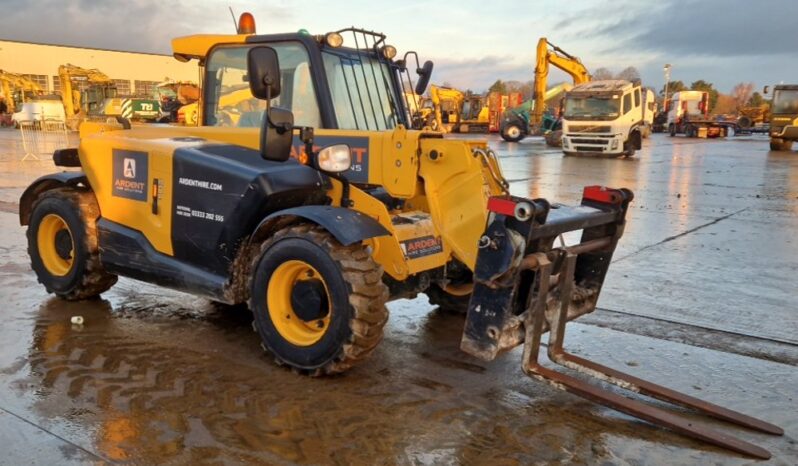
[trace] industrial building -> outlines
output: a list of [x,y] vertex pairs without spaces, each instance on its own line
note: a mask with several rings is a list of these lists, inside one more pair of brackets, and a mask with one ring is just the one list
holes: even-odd
[[46,93],[54,94],[60,91],[58,66],[69,63],[84,68],[95,68],[112,78],[120,95],[149,95],[155,85],[167,79],[182,81],[198,81],[198,71],[196,63],[183,63],[174,59],[171,55],[68,46],[64,45],[35,43],[0,39],[0,69],[24,75],[39,84]]

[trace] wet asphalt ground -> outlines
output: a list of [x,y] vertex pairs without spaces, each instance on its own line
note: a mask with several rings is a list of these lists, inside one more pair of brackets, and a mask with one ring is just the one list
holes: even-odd
[[[24,233],[17,220],[18,199],[28,182],[55,169],[49,160],[18,162],[23,152],[16,131],[1,130],[0,143],[0,464],[494,464],[765,464],[667,432],[527,378],[520,370],[520,348],[486,364],[458,351],[463,318],[437,312],[424,297],[390,303],[391,316],[384,340],[371,359],[339,378],[308,379],[276,366],[261,352],[246,309],[217,306],[202,299],[124,279],[99,300],[69,304],[47,295],[29,268]],[[785,437],[770,437],[684,413],[690,418],[765,447],[774,454],[770,464],[798,464],[798,286],[798,152],[769,153],[764,137],[750,136],[716,140],[691,140],[654,135],[633,159],[569,158],[533,138],[511,145],[491,137],[514,194],[577,204],[583,185],[601,184],[632,189],[637,196],[596,312],[570,325],[565,344],[576,354],[775,423],[786,429]],[[82,327],[69,323],[74,314],[85,317]]]

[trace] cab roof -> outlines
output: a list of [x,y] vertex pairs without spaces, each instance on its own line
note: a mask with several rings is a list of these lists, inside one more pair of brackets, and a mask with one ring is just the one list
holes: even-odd
[[617,92],[624,91],[639,83],[635,83],[625,80],[601,80],[599,81],[592,81],[574,86],[570,92]]

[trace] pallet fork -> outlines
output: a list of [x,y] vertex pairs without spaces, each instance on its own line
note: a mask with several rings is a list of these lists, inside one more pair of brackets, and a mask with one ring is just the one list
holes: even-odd
[[[626,211],[632,198],[632,192],[594,186],[585,188],[581,207],[550,206],[543,200],[532,201],[510,196],[491,198],[488,206],[492,213],[485,234],[481,240],[475,275],[475,288],[469,307],[461,349],[484,360],[492,360],[500,352],[524,344],[522,368],[525,374],[557,388],[681,434],[755,458],[768,459],[771,455],[767,450],[719,431],[697,425],[671,412],[619,394],[565,373],[542,366],[538,360],[544,332],[550,331],[546,355],[552,362],[635,393],[692,409],[706,415],[744,427],[773,435],[783,435],[783,430],[777,426],[638,378],[569,353],[564,348],[565,327],[567,322],[594,310],[612,255],[623,230]],[[562,233],[579,229],[583,230],[581,243],[571,246],[553,247],[554,241]]]

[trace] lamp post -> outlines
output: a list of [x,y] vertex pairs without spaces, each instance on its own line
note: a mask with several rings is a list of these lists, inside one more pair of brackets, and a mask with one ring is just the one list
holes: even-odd
[[665,80],[665,90],[664,101],[668,100],[669,83],[671,70],[672,66],[669,64],[665,64],[663,68]]

